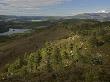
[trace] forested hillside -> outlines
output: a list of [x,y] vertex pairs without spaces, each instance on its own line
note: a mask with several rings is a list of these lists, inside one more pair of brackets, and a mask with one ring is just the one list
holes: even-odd
[[[36,32],[39,32],[37,31],[24,39],[24,42],[23,42],[23,39],[18,41],[20,41],[15,44],[16,48],[14,46],[12,46],[12,49],[15,48],[14,53],[11,54],[12,55],[16,54],[17,56],[16,58],[14,56],[15,60],[8,63],[8,61],[10,61],[11,58],[9,58],[9,60],[6,60],[5,64],[4,64],[0,74],[0,80],[1,82],[110,82],[110,22],[99,22],[94,20],[77,20],[69,19],[69,20],[62,20],[48,28],[42,29],[40,30],[41,32],[37,35]],[[19,56],[17,50],[22,50],[20,51]],[[6,50],[7,47],[4,47],[4,50]],[[27,47],[28,49],[25,50],[25,47]],[[9,53],[7,57],[11,55]],[[25,47],[20,47],[20,46],[23,46],[24,45]],[[18,45],[20,44],[19,48],[18,48]],[[17,46],[16,44],[19,43]],[[24,49],[25,51],[23,51]],[[30,51],[30,53],[28,51]],[[24,53],[24,55],[22,55]],[[10,44],[7,44],[10,45]],[[37,48],[36,47],[37,46]]]

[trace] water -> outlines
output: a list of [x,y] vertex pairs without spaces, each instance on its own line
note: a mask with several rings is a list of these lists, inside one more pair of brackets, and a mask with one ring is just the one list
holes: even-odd
[[30,30],[31,29],[14,29],[10,28],[8,32],[0,33],[0,36],[11,35],[17,33],[24,33]]

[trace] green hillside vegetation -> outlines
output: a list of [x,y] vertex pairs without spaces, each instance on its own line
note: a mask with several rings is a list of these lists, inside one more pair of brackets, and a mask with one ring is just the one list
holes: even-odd
[[[12,36],[0,37],[0,42],[1,40],[0,45],[0,69],[2,69],[2,66],[3,68],[6,63],[14,62],[12,61],[16,60],[17,57],[21,57],[22,56],[26,53],[30,53],[35,51],[43,46],[44,46],[45,42],[47,41],[51,41],[64,38],[65,37],[67,37],[71,34],[69,34],[70,32],[66,29],[61,28],[55,29],[57,28],[49,28],[51,27],[48,28],[38,29],[34,32],[28,35],[26,34],[22,36],[20,35]],[[2,61],[3,60],[5,61]]]
[[26,28],[31,29],[36,29],[38,27],[43,26],[47,26],[51,25],[51,22],[49,21],[31,21],[33,22],[29,21],[27,22],[9,22],[7,23],[10,29],[11,28],[16,28],[14,29],[19,28],[19,29],[22,28],[20,29],[25,28],[28,29]]
[[[43,30],[39,36],[35,37],[36,34],[33,34],[33,36],[31,36],[31,42],[28,44],[30,48],[31,47],[29,51],[31,51],[32,50],[34,46],[30,46],[32,44],[37,42],[37,40],[32,40],[36,38],[40,40],[38,44],[39,44],[40,47],[34,49],[31,53],[27,53],[25,50],[25,54],[16,58],[16,60],[10,63],[6,63],[6,64],[2,70],[0,77],[1,82],[110,82],[110,22],[99,22],[92,20],[63,20],[61,21],[60,21],[56,24],[52,26],[54,28],[51,28]],[[20,46],[19,49],[21,49]]]

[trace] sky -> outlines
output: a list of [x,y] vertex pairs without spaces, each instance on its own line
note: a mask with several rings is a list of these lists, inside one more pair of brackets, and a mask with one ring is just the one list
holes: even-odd
[[82,13],[91,13],[104,12],[102,13],[109,12],[110,10],[110,0],[0,0],[0,15],[10,15],[25,16],[71,16]]

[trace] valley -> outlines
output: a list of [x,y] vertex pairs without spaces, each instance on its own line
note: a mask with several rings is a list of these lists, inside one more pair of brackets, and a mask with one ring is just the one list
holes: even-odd
[[[110,29],[110,22],[108,21],[102,22],[94,20],[84,19],[65,19],[63,20],[56,21],[49,23],[51,22],[45,22],[41,23],[41,22],[37,23],[37,22],[32,23],[32,22],[21,24],[23,23],[17,24],[12,23],[9,25],[13,25],[14,28],[12,29],[16,29],[20,28],[25,29],[23,28],[28,29],[32,27],[33,31],[30,33],[13,34],[8,36],[4,36],[0,37],[0,81],[3,82],[36,82],[34,81],[41,82],[74,82],[72,81],[78,82],[76,81],[83,82],[96,82],[94,81],[103,82],[109,82],[110,80],[109,76],[110,70],[110,63],[109,65],[110,59]],[[37,25],[45,26],[43,25],[48,25],[48,27],[40,28],[36,28],[39,26]],[[16,25],[19,27],[14,27]]]

